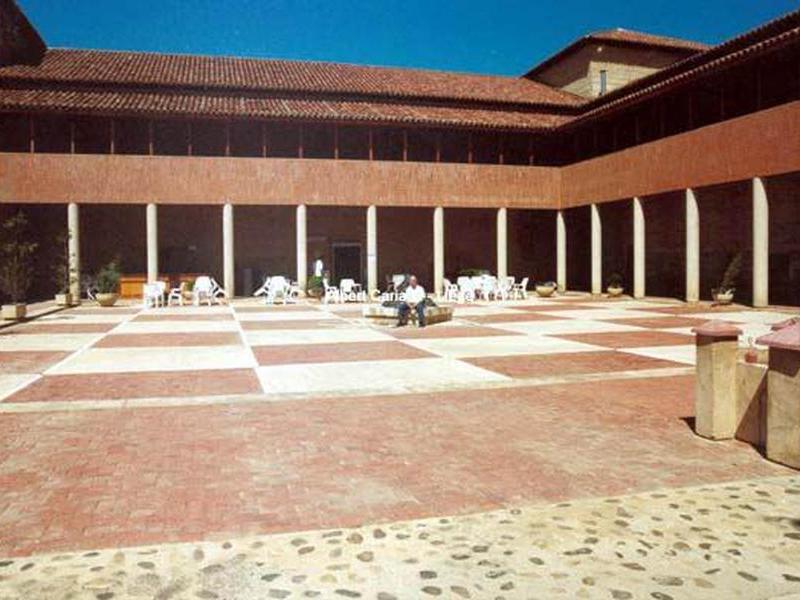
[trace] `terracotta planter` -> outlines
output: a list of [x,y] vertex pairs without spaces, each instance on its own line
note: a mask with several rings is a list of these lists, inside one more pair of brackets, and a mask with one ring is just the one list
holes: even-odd
[[624,291],[624,287],[616,287],[610,286],[607,288],[607,292],[610,297],[618,297],[622,295]]
[[61,306],[69,306],[73,305],[71,293],[65,293],[61,294],[55,294],[55,301],[56,305]]
[[720,305],[728,305],[732,304],[734,296],[734,291],[723,292],[714,293],[713,295],[714,303]]
[[27,306],[23,303],[17,303],[19,304],[3,305],[2,308],[2,316],[3,320],[19,320],[24,319],[27,313]]
[[553,295],[556,289],[556,286],[552,286],[536,285],[535,288],[536,293],[541,297],[549,297]]
[[120,294],[114,293],[97,293],[95,297],[99,305],[105,307],[109,307],[114,306],[118,299]]

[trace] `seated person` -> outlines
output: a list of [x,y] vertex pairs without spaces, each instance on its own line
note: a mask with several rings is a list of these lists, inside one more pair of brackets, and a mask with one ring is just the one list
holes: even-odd
[[416,276],[412,275],[408,280],[408,284],[403,293],[404,300],[399,306],[399,315],[398,328],[407,325],[409,314],[412,309],[416,310],[418,323],[419,327],[425,327],[425,307],[426,293],[423,287],[418,284]]

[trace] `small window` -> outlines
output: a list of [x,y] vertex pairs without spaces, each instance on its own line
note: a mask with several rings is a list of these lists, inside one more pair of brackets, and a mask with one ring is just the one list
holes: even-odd
[[604,69],[599,71],[599,95],[604,95],[607,91],[607,70]]

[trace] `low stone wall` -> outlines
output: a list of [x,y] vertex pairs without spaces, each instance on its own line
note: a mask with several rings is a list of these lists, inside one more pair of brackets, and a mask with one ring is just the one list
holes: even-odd
[[768,368],[766,364],[738,362],[736,369],[736,423],[735,438],[753,445],[761,449],[765,448],[766,444],[767,385]]
[[[362,316],[377,324],[384,325],[393,325],[398,322],[399,312],[396,307],[387,307],[380,305],[368,305],[363,307],[362,312]],[[453,318],[453,308],[449,306],[436,306],[432,307],[426,307],[426,320],[427,324],[431,325],[442,322],[449,321]],[[417,317],[416,312],[412,310],[409,314],[410,321],[416,322]]]

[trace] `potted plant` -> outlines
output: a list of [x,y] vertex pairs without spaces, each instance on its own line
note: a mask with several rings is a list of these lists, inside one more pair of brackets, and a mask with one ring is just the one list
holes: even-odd
[[308,296],[314,298],[321,298],[324,292],[324,284],[322,276],[309,276],[307,283],[307,289],[306,291]]
[[722,305],[728,305],[732,303],[734,296],[736,283],[741,269],[742,261],[742,254],[739,250],[730,259],[718,286],[712,289],[712,296],[715,304]]
[[56,262],[53,271],[53,280],[56,286],[55,301],[58,306],[70,306],[74,303],[70,292],[72,283],[74,279],[74,274],[70,272],[69,261],[69,246],[70,234],[62,234],[56,237],[56,244],[58,249]]
[[16,320],[23,319],[27,313],[25,299],[28,290],[32,281],[33,273],[32,258],[39,244],[26,240],[28,223],[24,213],[20,212],[3,222],[0,228],[0,288],[10,298],[10,303],[2,306],[2,318],[8,320]]
[[608,282],[607,292],[610,297],[618,297],[622,295],[624,291],[623,276],[616,272],[610,275]]
[[549,297],[553,295],[557,288],[557,284],[552,281],[545,281],[543,282],[537,282],[535,285],[535,290],[538,296],[543,297]]
[[96,297],[98,303],[104,307],[111,307],[116,303],[119,297],[119,292],[120,274],[117,262],[116,260],[112,260],[97,273],[95,280],[95,286],[97,290]]

